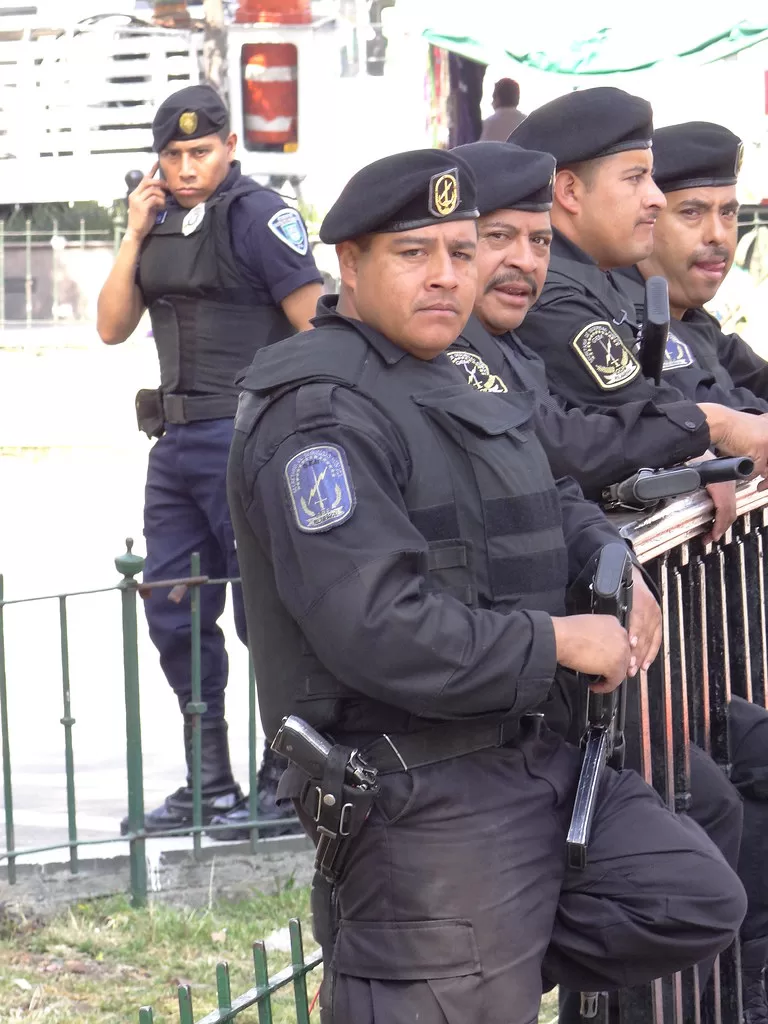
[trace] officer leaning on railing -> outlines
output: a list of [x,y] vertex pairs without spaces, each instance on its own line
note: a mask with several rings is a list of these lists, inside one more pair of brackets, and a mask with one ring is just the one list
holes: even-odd
[[[239,575],[225,492],[225,469],[237,399],[234,377],[259,348],[307,328],[322,289],[301,217],[276,194],[243,175],[234,156],[236,136],[230,132],[228,111],[213,87],[195,85],[173,93],[159,108],[153,122],[153,140],[158,159],[148,176],[129,176],[128,226],[114,265],[98,299],[98,331],[107,345],[126,341],[148,308],[160,364],[160,389],[139,391],[136,407],[140,428],[156,441],[149,454],[145,509],[146,563],[143,582],[189,576],[191,552],[200,553],[202,574],[217,579]],[[211,834],[218,839],[247,838],[248,805],[231,771],[224,702],[228,665],[219,619],[225,604],[225,587],[213,584],[200,589],[202,682],[202,776],[203,822],[232,826]],[[153,590],[145,603],[151,637],[183,713],[187,782],[145,817],[148,832],[192,824],[191,758],[190,597],[178,603],[168,600],[168,589]],[[274,802],[282,761],[267,748],[259,776],[258,817],[273,820],[285,815]],[[239,585],[232,588],[238,636],[245,642],[246,628]]]

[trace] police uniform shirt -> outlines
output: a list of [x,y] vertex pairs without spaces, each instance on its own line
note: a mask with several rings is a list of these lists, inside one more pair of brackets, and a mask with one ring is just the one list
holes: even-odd
[[[270,189],[258,189],[235,200],[229,211],[229,223],[233,251],[240,269],[244,276],[264,305],[278,305],[293,292],[309,283],[323,283],[310,250],[306,229],[298,212],[287,205],[279,195]],[[218,195],[227,191],[241,178],[240,162],[233,161],[227,176],[214,194]],[[169,209],[179,206],[170,194],[165,204]]]
[[[379,374],[392,375],[406,405],[430,409],[428,393],[435,393],[434,415],[439,416],[442,402],[452,401],[456,412],[477,402],[466,401],[454,367],[443,354],[428,362],[413,357],[368,326],[336,314],[327,298],[321,305],[312,335],[300,335],[261,351],[241,383],[245,390],[235,428],[248,436],[240,453],[234,446],[229,471],[230,502],[244,577],[263,580],[274,574],[279,598],[303,637],[284,645],[287,651],[303,645],[333,677],[368,699],[424,718],[458,718],[506,708],[538,705],[548,693],[557,668],[551,615],[537,609],[534,583],[548,570],[548,550],[527,549],[533,575],[525,580],[519,564],[519,593],[500,604],[491,594],[479,592],[475,608],[447,593],[428,592],[421,574],[433,548],[405,507],[414,454],[385,408],[349,386],[327,386],[319,369],[305,370],[308,345],[318,367],[330,365],[328,345],[369,366],[372,358]],[[618,536],[597,507],[585,502],[575,482],[558,481],[563,535],[567,546],[567,579],[575,579],[602,545]],[[269,404],[254,429],[247,433],[248,388],[271,388],[277,362],[305,383]],[[542,508],[534,519],[523,498],[508,497],[520,505],[514,531],[549,529],[551,516]],[[484,415],[508,416],[505,402],[489,393]],[[248,561],[250,551],[266,551],[269,564],[258,576]],[[505,457],[515,460],[515,443],[501,434]],[[499,432],[481,435],[477,447],[498,444]],[[293,670],[283,665],[281,688],[285,693]],[[251,608],[248,627],[266,628]],[[274,656],[264,671],[271,676],[276,672]],[[451,554],[437,542],[436,555]],[[543,455],[545,478],[553,483]],[[256,652],[260,647],[258,635],[251,640]],[[480,561],[491,554],[478,550]],[[322,684],[311,684],[322,695]]]
[[639,360],[634,350],[638,323],[633,301],[619,285],[615,274],[602,272],[586,253],[555,230],[552,244],[550,270],[542,293],[517,331],[521,339],[539,355],[545,364],[550,389],[564,399],[569,407],[579,407],[593,411],[618,406],[626,402],[652,400],[660,413],[679,429],[687,431],[701,440],[709,436],[705,415],[676,388],[664,383],[658,386],[643,377]]
[[[745,412],[758,414],[768,411],[768,365],[735,334],[728,337],[723,334],[716,319],[701,308],[686,311],[681,320],[672,317],[664,357],[662,379],[678,389],[691,399],[698,402],[714,402]],[[644,297],[645,280],[637,267],[623,269],[618,273],[640,316]],[[739,377],[738,382],[731,372],[731,367]]]
[[[640,466],[658,469],[702,454],[709,445],[708,430],[693,431],[677,424],[650,398],[592,412],[568,406],[564,399],[548,390],[546,365],[513,331],[494,338],[489,334],[476,317],[472,315],[461,335],[446,354],[459,373],[475,389],[506,395],[514,391],[526,391],[535,395],[534,427],[547,455],[554,477],[573,476],[588,498],[599,499],[604,488],[630,476]],[[684,413],[691,403],[684,402]]]

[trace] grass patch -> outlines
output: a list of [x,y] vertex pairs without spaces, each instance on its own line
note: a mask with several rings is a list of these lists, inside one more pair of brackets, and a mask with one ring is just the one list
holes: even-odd
[[[304,925],[305,954],[316,948],[310,929],[309,890],[289,885],[272,895],[258,893],[236,903],[216,902],[206,909],[179,909],[155,902],[144,910],[133,910],[125,896],[80,903],[43,925],[18,920],[11,929],[7,921],[0,932],[0,1022],[23,1021],[27,1024],[124,1024],[138,1021],[138,1007],[147,1004],[154,1008],[156,1024],[178,1023],[176,988],[181,983],[191,983],[196,1020],[216,1007],[215,966],[221,960],[229,961],[233,997],[254,985],[251,948],[253,941],[285,928],[290,917],[299,917]],[[273,997],[275,1024],[295,1022],[291,986]],[[270,976],[290,962],[290,954],[276,950],[269,953]],[[310,1001],[321,981],[317,971],[306,978]],[[254,1024],[259,1017],[255,1008],[236,1017],[243,1024]],[[312,1019],[320,1019],[316,1009]]]
[[[215,902],[206,909],[181,909],[155,902],[143,910],[134,910],[125,896],[79,903],[46,923],[3,915],[0,906],[0,1023],[5,1024],[131,1024],[138,1021],[139,1006],[152,1005],[156,1024],[178,1024],[177,985],[191,983],[195,1018],[199,1020],[216,1007],[215,965],[224,959],[229,963],[233,997],[253,986],[252,942],[285,928],[290,917],[298,917],[304,925],[305,954],[315,949],[310,926],[309,889],[288,884],[272,894],[256,893],[237,902]],[[296,1024],[291,985],[273,997],[274,1024]],[[553,992],[543,1000],[539,1021],[546,1024],[556,1019],[557,1007]],[[288,952],[269,951],[270,976],[291,962]],[[319,969],[306,977],[310,1001],[321,983]],[[237,1016],[237,1024],[256,1024],[258,1016],[256,1007]],[[320,1022],[316,1007],[310,1020]]]

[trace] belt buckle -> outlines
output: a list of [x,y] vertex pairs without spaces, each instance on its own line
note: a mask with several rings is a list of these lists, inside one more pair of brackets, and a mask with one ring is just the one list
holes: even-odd
[[185,406],[185,396],[176,394],[167,394],[163,396],[163,406],[165,418],[168,422],[176,425],[185,424],[187,420]]

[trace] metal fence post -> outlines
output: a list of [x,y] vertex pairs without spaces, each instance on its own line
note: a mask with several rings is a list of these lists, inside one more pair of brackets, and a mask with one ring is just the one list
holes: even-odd
[[32,264],[32,242],[31,219],[27,218],[25,222],[25,311],[26,325],[29,326],[32,320],[32,291],[33,287]]
[[77,834],[73,742],[72,732],[75,721],[71,714],[71,704],[67,612],[66,597],[62,595],[59,599],[63,703],[63,716],[60,721],[65,731],[65,767],[66,775],[68,831],[70,843],[70,869],[73,874],[78,872]]
[[0,327],[5,328],[5,221],[0,218]]
[[4,641],[4,624],[3,617],[4,583],[3,576],[0,574],[0,730],[2,737],[2,751],[6,846],[8,853],[8,884],[16,884],[16,870],[15,857],[11,854],[15,847],[10,751],[5,654]]
[[126,538],[126,553],[115,559],[116,569],[124,576],[118,586],[121,591],[123,636],[127,754],[129,831],[134,835],[130,840],[130,865],[132,904],[137,907],[145,906],[147,898],[147,872],[144,831],[143,773],[141,734],[136,600],[138,585],[134,577],[144,569],[144,559],[132,553],[133,538]]
[[[195,859],[199,859],[201,852],[202,803],[201,780],[202,744],[202,716],[207,709],[207,704],[201,700],[201,603],[200,584],[191,586],[190,598],[191,620],[191,701],[186,705],[185,713],[192,717],[192,778],[193,800],[193,850]],[[190,576],[200,577],[200,556],[197,551],[191,554]]]

